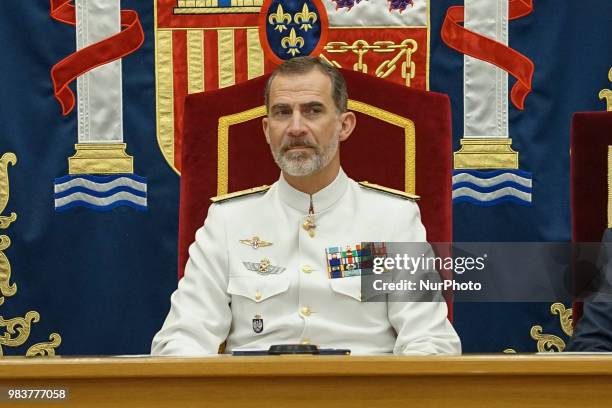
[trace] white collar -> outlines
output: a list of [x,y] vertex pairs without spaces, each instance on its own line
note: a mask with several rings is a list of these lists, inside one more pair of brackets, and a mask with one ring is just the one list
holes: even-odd
[[[315,214],[323,212],[336,203],[345,193],[348,187],[349,179],[341,167],[334,181],[316,193],[312,194],[312,201]],[[311,195],[300,191],[296,189],[289,184],[281,173],[278,183],[278,188],[280,199],[288,205],[304,214],[309,213]]]

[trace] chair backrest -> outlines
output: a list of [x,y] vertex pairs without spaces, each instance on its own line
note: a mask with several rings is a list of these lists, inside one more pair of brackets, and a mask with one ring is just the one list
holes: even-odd
[[[574,114],[572,122],[571,149],[570,161],[571,165],[571,196],[572,236],[573,242],[599,242],[609,224],[609,220],[612,215],[612,199],[609,184],[612,180],[612,155],[609,148],[612,144],[612,112],[582,112]],[[576,324],[582,313],[582,302],[575,302],[573,309],[573,323]]]
[[[449,99],[446,95],[415,90],[370,76],[352,71],[342,70],[349,92],[349,109],[357,114],[357,128],[351,137],[341,145],[342,166],[350,177],[358,181],[367,181],[421,195],[420,209],[430,242],[448,242],[452,241],[451,172],[451,119]],[[182,147],[182,165],[179,228],[179,278],[188,258],[188,246],[193,242],[196,230],[202,225],[210,203],[209,198],[221,194],[272,183],[278,179],[280,172],[272,158],[262,130],[261,119],[265,113],[263,94],[268,75],[227,88],[190,95],[186,98]]]
[[572,234],[574,242],[599,242],[608,224],[609,190],[608,186],[609,158],[608,146],[612,146],[612,112],[586,112],[574,114],[572,125],[571,150],[571,199],[572,221]]

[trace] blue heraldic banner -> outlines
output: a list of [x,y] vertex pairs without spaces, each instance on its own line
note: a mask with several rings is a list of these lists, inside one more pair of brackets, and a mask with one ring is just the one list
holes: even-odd
[[[8,202],[1,216],[16,213],[16,220],[0,233],[10,238],[10,246],[3,248],[0,257],[3,273],[0,333],[7,333],[10,328],[23,328],[27,333],[10,335],[11,341],[0,340],[4,355],[54,353],[65,355],[134,354],[148,353],[152,336],[159,328],[168,309],[168,299],[177,282],[176,245],[179,177],[164,161],[156,142],[153,13],[153,2],[129,2],[142,24],[144,41],[138,49],[122,58],[118,67],[111,68],[106,79],[91,77],[68,85],[76,96],[76,109],[64,117],[55,96],[51,70],[58,62],[75,53],[75,26],[50,18],[49,1],[23,2],[10,0],[2,3],[0,17],[0,37],[5,45],[0,72],[2,94],[7,98],[0,112],[0,154],[13,153],[16,159],[6,170]],[[100,148],[124,144],[123,153],[106,155],[110,161],[105,169],[88,168],[87,152],[81,161],[73,159],[83,147],[96,146],[91,139],[106,133],[107,141],[97,141]],[[80,118],[90,108],[105,112],[104,118]],[[73,199],[70,209],[56,201],[71,195]],[[88,107],[81,97],[88,92],[90,104],[99,103],[98,107]],[[88,21],[93,27],[96,18],[105,19],[94,15]],[[68,185],[75,177],[84,180],[76,184]],[[15,287],[10,296],[5,286]],[[78,39],[84,47],[88,39]],[[106,0],[103,5],[113,10]]]
[[[162,57],[169,37],[157,29],[155,8],[160,4],[176,7],[175,15],[180,15],[180,1],[156,0],[133,2],[110,1],[88,2],[60,0],[30,2],[6,0],[0,6],[0,38],[5,45],[0,66],[0,90],[5,99],[0,110],[0,355],[73,355],[146,354],[169,309],[169,298],[177,284],[177,238],[180,144],[160,137],[166,127],[179,127],[180,109],[173,111],[173,120],[164,119],[164,64],[177,64],[180,55],[166,61]],[[571,1],[513,0],[533,9],[519,18],[501,16],[508,29],[504,43],[534,63],[529,89],[519,109],[511,99],[511,90],[517,80],[510,74],[499,93],[506,99],[491,102],[505,113],[502,133],[480,134],[470,114],[479,102],[465,85],[467,75],[482,75],[468,55],[443,39],[442,33],[452,6],[471,7],[480,0],[416,0],[385,8],[391,16],[405,16],[421,7],[429,20],[428,89],[449,94],[452,106],[455,160],[454,241],[534,242],[571,241],[569,191],[569,144],[571,120],[573,112],[606,110],[598,92],[611,86],[608,72],[612,65],[612,3],[608,0]],[[536,351],[545,349],[546,336],[557,336],[564,344],[569,337],[560,324],[559,314],[572,306],[547,303],[455,303],[453,320],[466,352]],[[509,162],[495,168],[483,155],[481,166],[464,160],[461,149],[478,149],[478,137],[487,136],[507,147],[502,156]],[[380,0],[343,1],[321,0],[328,13],[351,13],[378,4]],[[241,14],[230,15],[235,26],[242,30],[249,12],[257,14],[250,6]],[[246,79],[273,66],[263,61],[259,71],[237,72],[233,80]],[[213,37],[220,48],[228,30],[220,29],[203,40],[208,47]],[[227,61],[221,59],[212,63],[219,73],[218,87],[230,85],[221,71]],[[257,39],[256,23],[246,29],[246,45]],[[175,92],[200,92],[210,83],[207,73],[201,86]],[[189,32],[169,42],[194,44]],[[320,38],[319,14],[309,35]],[[292,15],[302,11],[302,2],[289,2]],[[468,19],[458,25],[478,26]],[[271,29],[268,36],[287,35]],[[190,48],[184,61],[195,55]]]

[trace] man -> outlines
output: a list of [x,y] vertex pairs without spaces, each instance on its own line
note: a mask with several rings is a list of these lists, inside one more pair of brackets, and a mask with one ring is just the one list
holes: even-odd
[[[196,234],[196,241],[191,247],[185,274],[171,300],[171,310],[162,328],[153,340],[152,354],[171,355],[199,355],[216,353],[224,341],[226,353],[237,348],[267,349],[272,344],[312,343],[325,348],[349,348],[354,355],[379,353],[414,354],[460,353],[460,340],[446,317],[447,310],[445,302],[363,302],[359,276],[354,275],[354,269],[338,267],[338,248],[355,248],[362,242],[425,242],[425,230],[421,223],[418,206],[401,192],[391,194],[364,187],[348,178],[340,166],[339,144],[350,136],[356,124],[355,114],[347,111],[346,84],[337,70],[311,56],[291,60],[279,66],[269,79],[266,90],[267,117],[263,119],[263,129],[275,160],[281,170],[281,177],[272,187],[214,198],[204,225]],[[358,260],[358,252],[351,251],[351,266]]]
[[596,279],[593,291],[584,302],[582,317],[577,324],[567,347],[567,351],[582,352],[612,352],[612,229],[606,229],[603,236],[599,260],[597,265],[599,273]]

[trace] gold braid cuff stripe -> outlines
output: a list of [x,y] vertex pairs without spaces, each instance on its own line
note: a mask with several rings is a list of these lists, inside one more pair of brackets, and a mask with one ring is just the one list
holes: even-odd
[[[400,127],[404,129],[405,158],[404,162],[405,166],[405,181],[404,190],[410,194],[416,194],[416,132],[414,122],[411,120],[387,111],[365,103],[349,99],[348,104],[349,109],[378,119],[390,124]],[[229,159],[228,155],[229,147],[229,127],[238,124],[262,117],[266,115],[266,110],[265,106],[258,107],[234,114],[220,117],[218,121],[218,150],[217,179],[217,195],[222,195],[227,194],[228,190],[229,166]]]

